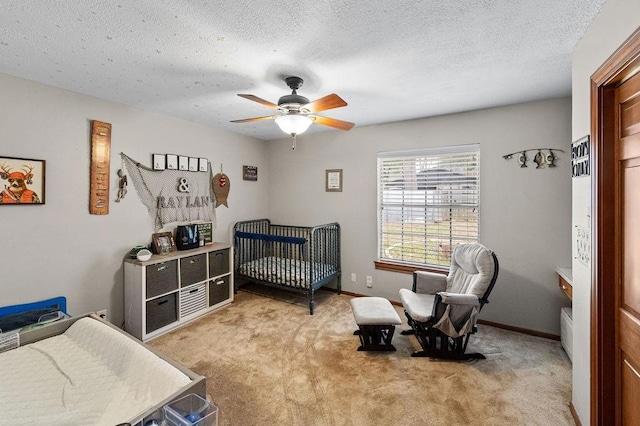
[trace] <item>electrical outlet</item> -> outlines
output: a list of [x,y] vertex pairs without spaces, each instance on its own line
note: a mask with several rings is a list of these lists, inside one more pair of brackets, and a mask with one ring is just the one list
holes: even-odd
[[372,281],[372,276],[367,276],[366,279],[366,285],[368,288],[372,288],[372,284],[373,280]]
[[108,321],[107,313],[107,309],[102,310],[96,312],[96,313],[98,316],[106,321]]
[[356,280],[356,275],[357,274],[353,273],[351,275],[351,282],[354,282],[355,284]]

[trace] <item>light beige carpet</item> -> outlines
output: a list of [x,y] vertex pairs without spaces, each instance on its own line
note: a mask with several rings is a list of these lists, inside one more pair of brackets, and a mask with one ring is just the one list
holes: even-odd
[[[318,292],[315,314],[310,317],[304,297],[269,290],[273,297],[240,291],[231,305],[150,342],[152,346],[207,378],[207,390],[219,410],[219,426],[266,425],[355,425],[574,425],[569,408],[571,385],[571,364],[558,342],[480,325],[478,333],[471,338],[469,349],[483,352],[488,359],[469,362],[448,362],[409,357],[419,347],[414,337],[398,334],[407,324],[397,328],[393,340],[398,352],[357,352],[359,338],[351,334],[356,328],[349,302],[352,297],[324,291]],[[403,319],[402,308],[396,308]]]

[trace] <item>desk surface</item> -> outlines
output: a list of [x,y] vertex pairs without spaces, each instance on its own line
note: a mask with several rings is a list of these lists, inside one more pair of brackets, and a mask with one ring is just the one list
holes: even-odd
[[556,272],[566,281],[570,284],[572,285],[572,269],[568,267],[558,267],[557,269],[556,267]]

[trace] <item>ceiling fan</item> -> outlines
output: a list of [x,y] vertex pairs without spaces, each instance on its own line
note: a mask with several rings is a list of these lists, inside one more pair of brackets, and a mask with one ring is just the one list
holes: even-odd
[[237,94],[239,96],[279,111],[280,114],[230,121],[234,123],[242,123],[274,119],[282,131],[294,137],[305,132],[312,123],[323,125],[347,131],[354,127],[354,123],[316,115],[317,112],[347,106],[346,102],[336,94],[331,94],[310,102],[308,98],[297,94],[297,90],[303,85],[303,79],[295,76],[285,78],[286,83],[293,92],[289,95],[281,96],[277,105],[256,96],[248,94]]

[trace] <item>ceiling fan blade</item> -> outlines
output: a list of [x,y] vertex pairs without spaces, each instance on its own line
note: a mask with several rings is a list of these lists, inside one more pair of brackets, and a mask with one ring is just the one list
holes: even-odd
[[271,116],[267,116],[251,118],[238,120],[233,120],[230,122],[235,123],[242,123],[260,121],[272,119],[274,119],[280,115],[273,115]]
[[336,128],[338,129],[347,131],[354,127],[355,124],[350,122],[335,119],[326,117],[318,116],[314,116],[314,123],[327,126]]
[[238,94],[238,96],[261,104],[265,106],[270,108],[277,109],[278,107],[277,105],[273,103],[258,97],[254,95],[246,94]]
[[318,99],[307,104],[302,107],[310,112],[318,112],[341,107],[347,106],[347,103],[341,98],[336,94],[334,93]]

